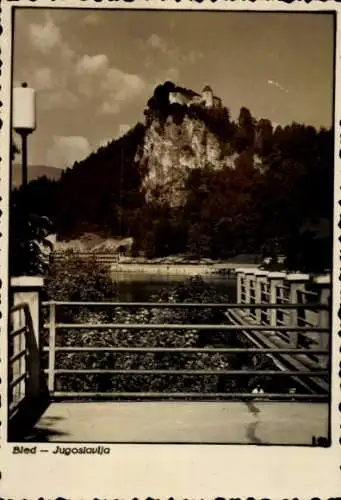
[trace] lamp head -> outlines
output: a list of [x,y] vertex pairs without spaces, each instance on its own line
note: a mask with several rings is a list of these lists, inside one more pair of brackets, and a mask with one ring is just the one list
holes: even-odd
[[36,106],[35,89],[29,88],[27,82],[23,82],[21,86],[13,89],[13,127],[16,132],[23,135],[27,135],[33,132],[36,127]]

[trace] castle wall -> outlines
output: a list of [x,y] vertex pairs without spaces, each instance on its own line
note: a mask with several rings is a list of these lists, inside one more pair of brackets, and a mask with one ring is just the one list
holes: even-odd
[[221,99],[215,96],[213,98],[213,105],[215,108],[219,108],[222,107],[222,103]]
[[194,96],[191,102],[194,104],[201,104],[202,102],[202,97],[200,96]]
[[211,91],[203,91],[203,99],[206,107],[208,108],[212,108],[213,106],[213,95]]
[[186,96],[179,92],[170,92],[169,95],[169,100],[170,104],[178,103],[179,104],[184,105],[188,105],[190,101],[190,99],[186,97]]
[[208,90],[202,93],[202,95],[195,95],[192,97],[187,96],[180,91],[169,92],[169,103],[172,104],[176,103],[189,106],[191,104],[195,104],[204,106],[208,108],[213,108],[213,107],[217,108],[222,106],[221,99],[213,95],[212,91]]

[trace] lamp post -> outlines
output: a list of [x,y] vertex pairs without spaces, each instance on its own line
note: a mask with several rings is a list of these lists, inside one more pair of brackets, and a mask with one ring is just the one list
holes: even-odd
[[36,127],[36,103],[35,90],[31,88],[30,89],[25,81],[20,87],[13,89],[13,129],[21,136],[22,148],[22,185],[26,186],[28,182],[27,143],[28,135],[34,131]]

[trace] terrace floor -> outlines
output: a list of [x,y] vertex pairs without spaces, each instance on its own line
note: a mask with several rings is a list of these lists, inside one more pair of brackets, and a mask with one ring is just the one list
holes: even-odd
[[98,442],[113,443],[117,442],[136,443],[204,443],[237,444],[276,444],[311,445],[313,436],[328,437],[328,403],[276,402],[102,402],[59,402],[50,405],[25,440],[29,442]]

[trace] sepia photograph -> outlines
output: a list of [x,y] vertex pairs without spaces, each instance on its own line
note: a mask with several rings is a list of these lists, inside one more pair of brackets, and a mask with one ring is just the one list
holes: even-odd
[[327,448],[331,446],[331,381],[333,337],[332,318],[334,180],[334,120],[336,21],[335,12],[282,12],[182,10],[14,8],[13,13],[13,46],[11,84],[8,268],[7,440],[16,444],[14,454],[33,453],[37,443],[51,443],[48,454],[109,454],[110,443],[174,444],[267,445]]

